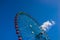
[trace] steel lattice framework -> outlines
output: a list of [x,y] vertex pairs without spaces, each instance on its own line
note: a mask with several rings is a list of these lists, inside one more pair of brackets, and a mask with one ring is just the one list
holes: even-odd
[[39,25],[40,26],[38,22],[33,18],[29,15],[23,12],[18,12],[20,13],[17,13],[14,20],[15,24],[16,33],[18,36],[18,40],[49,40],[48,36],[45,31],[44,31],[41,29],[39,29]]

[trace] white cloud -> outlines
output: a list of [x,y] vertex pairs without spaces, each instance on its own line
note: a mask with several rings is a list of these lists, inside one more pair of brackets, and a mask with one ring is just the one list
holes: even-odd
[[52,19],[51,23],[50,21],[47,21],[45,22],[39,27],[43,29],[42,30],[46,31],[50,29],[52,25],[56,24],[55,23]]

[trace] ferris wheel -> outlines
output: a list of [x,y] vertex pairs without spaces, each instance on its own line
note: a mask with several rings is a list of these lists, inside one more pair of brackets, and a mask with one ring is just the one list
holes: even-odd
[[15,20],[15,25],[16,33],[18,36],[18,40],[50,40],[48,36],[44,30],[41,30],[41,28],[39,28],[40,26],[38,22],[33,18],[31,16],[24,12],[20,12],[16,14],[15,18],[14,22]]

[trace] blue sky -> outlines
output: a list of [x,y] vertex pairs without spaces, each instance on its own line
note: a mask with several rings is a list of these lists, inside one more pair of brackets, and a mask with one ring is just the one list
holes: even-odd
[[[60,34],[59,29],[60,29],[59,25],[60,19],[59,20],[60,16],[59,14],[60,14],[59,10],[60,12],[60,4],[59,6],[60,2],[59,4],[60,1],[56,0],[0,0],[0,40],[17,40],[17,36],[15,32],[14,22],[14,18],[17,12],[23,11],[27,13],[37,20],[38,21],[40,25],[44,22],[48,20],[52,20],[50,19],[54,20],[56,24],[47,32],[48,34],[51,39],[51,40],[60,40],[59,37],[60,39],[60,35],[59,32]],[[58,35],[59,35],[59,36],[58,37]]]

